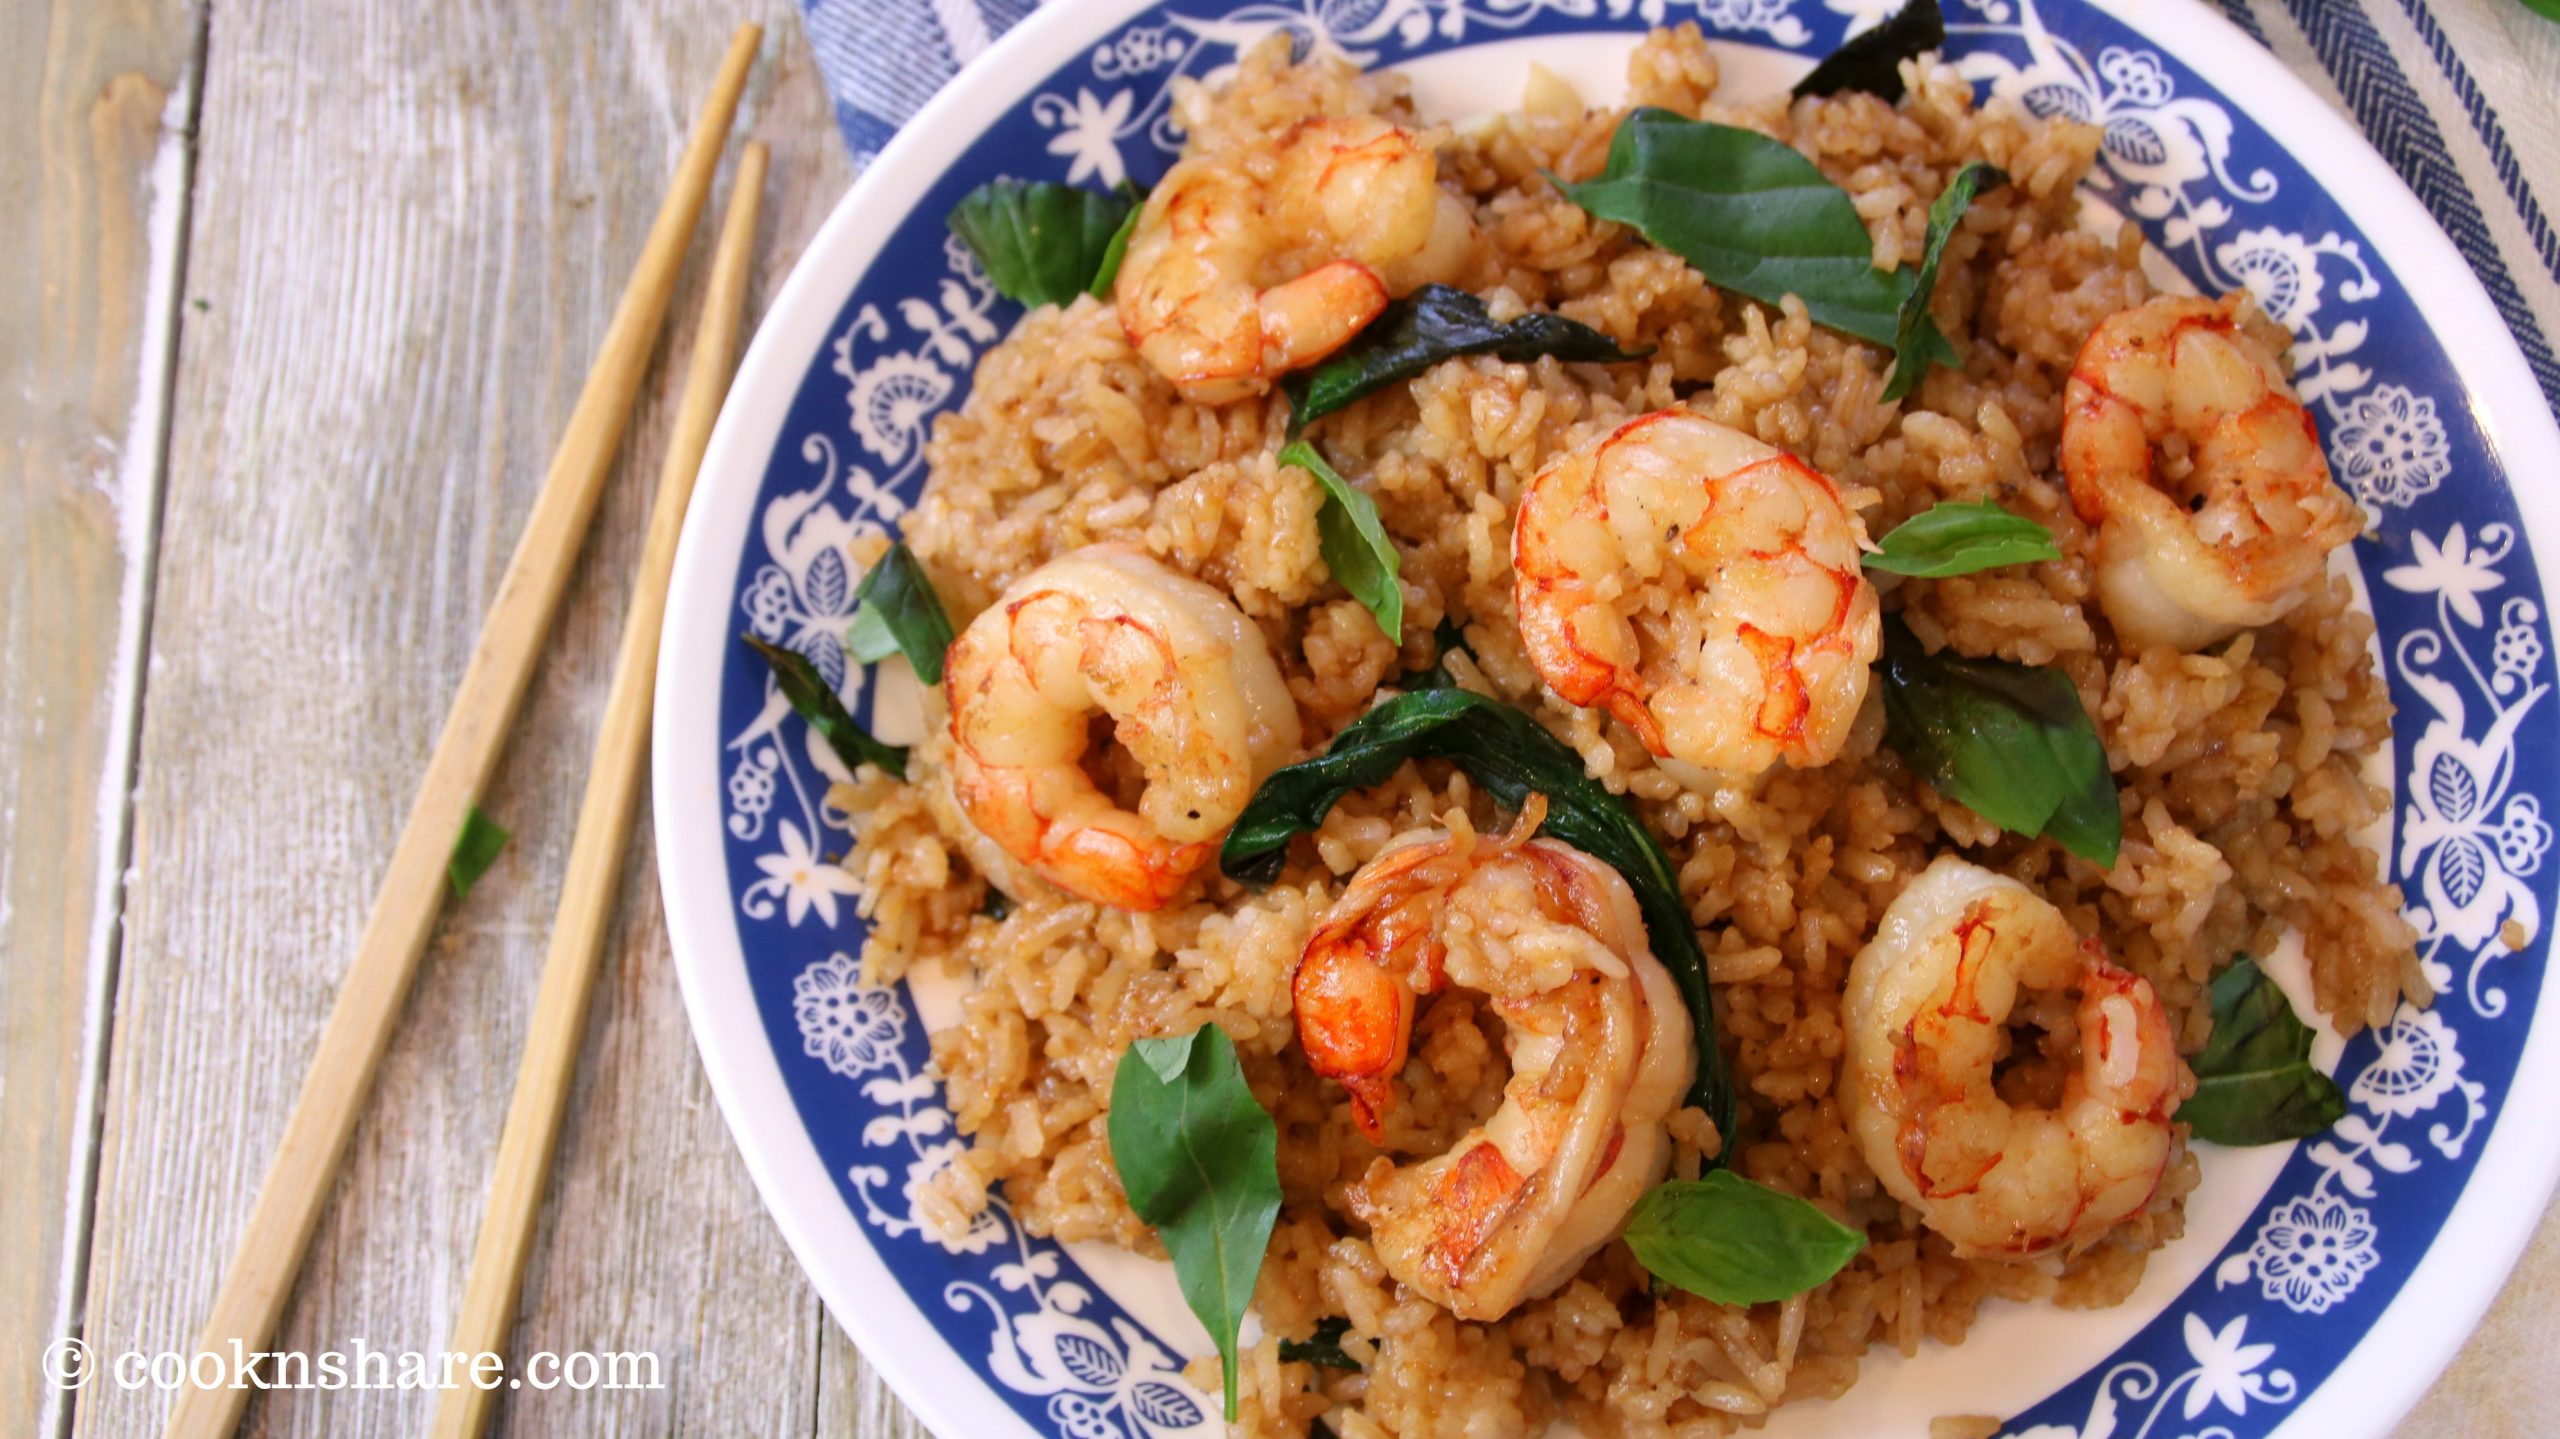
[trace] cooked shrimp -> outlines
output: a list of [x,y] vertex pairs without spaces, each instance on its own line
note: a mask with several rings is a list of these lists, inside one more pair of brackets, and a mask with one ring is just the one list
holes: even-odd
[[1489,1321],[1558,1286],[1618,1231],[1628,1210],[1670,1161],[1666,1123],[1693,1078],[1694,1047],[1683,1001],[1650,949],[1639,910],[1624,880],[1606,864],[1556,841],[1527,838],[1544,818],[1545,799],[1534,795],[1509,836],[1479,838],[1453,813],[1450,829],[1420,832],[1381,853],[1362,869],[1309,941],[1291,986],[1300,1042],[1313,1067],[1350,1091],[1355,1121],[1373,1142],[1384,1142],[1395,1076],[1404,1062],[1417,1000],[1454,985],[1482,992],[1505,1023],[1512,1071],[1496,1113],[1442,1154],[1413,1164],[1377,1158],[1350,1197],[1354,1213],[1371,1226],[1374,1249],[1391,1274],[1463,1319]]
[[1397,294],[1424,282],[1452,278],[1472,246],[1473,222],[1466,202],[1438,186],[1436,154],[1418,135],[1368,115],[1314,119],[1289,132],[1273,153],[1236,147],[1188,157],[1175,165],[1146,202],[1114,286],[1122,325],[1143,356],[1190,401],[1215,404],[1264,394],[1278,375],[1317,361],[1349,340]]
[[1734,776],[1756,775],[1778,761],[1816,767],[1838,755],[1864,699],[1881,632],[1878,598],[1860,569],[1865,527],[1833,481],[1778,449],[1684,410],[1666,410],[1631,420],[1600,441],[1551,462],[1534,478],[1520,502],[1513,540],[1515,601],[1528,654],[1547,685],[1572,704],[1606,707],[1654,753]]
[[[1094,545],[1060,558],[1019,580],[973,621],[951,648],[946,666],[954,797],[965,816],[990,839],[1039,875],[1086,898],[1135,911],[1167,904],[1242,810],[1256,784],[1293,753],[1301,736],[1294,702],[1260,631],[1221,593],[1123,545]],[[1113,721],[1117,739],[1144,770],[1145,788],[1134,813],[1119,807],[1084,768],[1091,716]]]
[[2333,481],[2312,419],[2294,394],[2274,351],[2240,322],[2245,292],[2214,301],[2167,295],[2110,315],[2084,343],[2066,390],[2060,455],[2076,511],[2098,530],[2097,590],[2102,609],[2129,646],[2168,645],[2190,650],[2281,617],[2299,603],[2324,570],[2328,552],[2356,536],[2363,523],[2355,504]]
[[[1966,1257],[2013,1256],[2088,1243],[2148,1203],[2172,1154],[2171,1115],[2194,1085],[2178,1055],[2168,1015],[2149,983],[2110,962],[2096,940],[2080,940],[2060,911],[2015,881],[1949,855],[1936,861],[1897,896],[1850,970],[1842,1017],[1848,1036],[1842,1099],[1861,1150],[1883,1184]],[[1994,1092],[1994,1066],[2003,1055],[2004,1025],[2020,990],[2076,987],[2081,1066],[2064,1084],[2058,1110],[2013,1107]]]

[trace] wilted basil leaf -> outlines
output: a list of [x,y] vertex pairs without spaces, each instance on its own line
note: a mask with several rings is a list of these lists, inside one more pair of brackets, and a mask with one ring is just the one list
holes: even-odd
[[851,769],[868,762],[902,780],[906,778],[906,749],[881,743],[864,730],[851,716],[814,664],[798,652],[768,643],[749,633],[740,637],[766,661],[783,696],[797,714],[824,738],[839,759]]
[[1067,304],[1094,285],[1136,203],[1131,194],[1099,192],[1051,182],[998,179],[983,184],[963,198],[946,217],[946,226],[969,246],[998,293],[1029,306]]
[[1902,399],[1918,386],[1930,364],[1961,365],[1962,357],[1930,317],[1930,303],[1945,248],[1960,218],[1983,186],[2006,184],[2006,173],[1985,161],[1969,162],[1951,179],[1931,206],[1922,261],[1917,269],[1911,292],[1905,297],[1898,312],[1894,366],[1882,395],[1887,401]]
[[1846,41],[1793,87],[1795,97],[1827,96],[1846,91],[1866,91],[1893,104],[1905,93],[1899,62],[1942,47],[1945,37],[1942,14],[1937,0],[1911,0],[1902,9],[1870,29]]
[[1318,515],[1320,551],[1334,578],[1361,604],[1371,612],[1388,638],[1400,646],[1404,598],[1398,581],[1400,557],[1383,529],[1374,500],[1337,474],[1306,440],[1289,443],[1277,456],[1279,464],[1304,469],[1318,480],[1326,496]]
[[469,811],[448,860],[448,877],[456,899],[464,898],[493,863],[511,838],[511,833],[488,816],[475,804]]
[[2242,956],[2210,985],[2213,1027],[2206,1045],[2189,1061],[2197,1079],[2196,1093],[2175,1112],[2199,1138],[2231,1146],[2264,1145],[2307,1137],[2328,1130],[2347,1114],[2346,1100],[2338,1085],[2308,1061],[2315,1033],[2297,1017],[2282,990],[2248,957]]
[[2048,528],[1990,502],[1942,502],[1896,526],[1863,561],[1867,568],[1915,577],[1945,578],[2003,566],[2059,559],[2062,555]]
[[885,655],[866,655],[864,651],[877,645],[877,636],[866,631],[866,617],[877,616],[870,623],[888,636],[897,651],[903,652],[920,679],[928,685],[941,683],[945,654],[953,641],[954,630],[927,574],[903,540],[894,543],[853,593],[859,604],[847,647],[867,664]]
[[1113,1163],[1137,1217],[1154,1227],[1169,1253],[1184,1297],[1216,1342],[1222,1359],[1226,1419],[1235,1420],[1238,1400],[1238,1336],[1282,1199],[1276,1167],[1277,1126],[1250,1093],[1229,1037],[1213,1024],[1182,1036],[1136,1039],[1118,1062],[1106,1127]]
[[1263,781],[1221,849],[1221,866],[1229,876],[1258,885],[1278,877],[1291,837],[1316,829],[1343,794],[1382,782],[1407,760],[1441,757],[1455,762],[1502,804],[1518,810],[1532,793],[1545,795],[1549,806],[1542,832],[1610,864],[1626,879],[1644,915],[1654,954],[1674,979],[1689,1007],[1696,1038],[1698,1069],[1689,1100],[1703,1109],[1727,1138],[1735,1134],[1736,1100],[1716,1039],[1706,962],[1670,862],[1627,801],[1586,777],[1580,757],[1518,709],[1464,689],[1440,688],[1407,693],[1380,704],[1338,733],[1323,755],[1285,768]]
[[1289,435],[1296,438],[1311,422],[1392,383],[1411,378],[1452,357],[1489,353],[1516,364],[1549,355],[1565,361],[1617,362],[1641,358],[1652,350],[1622,351],[1606,334],[1553,313],[1532,312],[1501,323],[1493,320],[1484,301],[1458,288],[1432,283],[1393,303],[1340,352],[1316,367],[1290,376],[1282,385],[1291,403]]
[[2051,837],[2070,852],[2112,869],[2121,846],[2121,812],[2105,751],[2071,681],[2058,671],[1946,653],[1931,655],[1897,615],[1885,620],[1881,666],[1889,742],[1914,770],[1951,797],[2013,834]]
[[1682,256],[1711,283],[1774,306],[1787,294],[1797,294],[1815,322],[1874,344],[1893,345],[1901,306],[1914,287],[1910,272],[1874,269],[1872,240],[1851,198],[1796,149],[1752,130],[1684,118],[1649,106],[1634,111],[1618,126],[1603,174],[1580,184],[1557,182],[1563,193],[1596,217],[1632,225],[1652,243]]
[[1278,1356],[1282,1361],[1303,1362],[1317,1367],[1354,1371],[1362,1370],[1363,1364],[1342,1350],[1340,1340],[1351,1330],[1348,1319],[1341,1316],[1329,1316],[1319,1322],[1310,1338],[1304,1340],[1282,1339],[1278,1346]]
[[1647,1272],[1684,1290],[1719,1303],[1746,1305],[1782,1300],[1826,1282],[1864,1248],[1865,1235],[1838,1222],[1811,1203],[1744,1178],[1728,1170],[1716,1170],[1695,1181],[1667,1181],[1642,1194],[1631,1211],[1622,1235]]

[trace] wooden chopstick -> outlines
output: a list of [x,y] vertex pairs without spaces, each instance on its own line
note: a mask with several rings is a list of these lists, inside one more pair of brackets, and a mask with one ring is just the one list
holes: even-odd
[[[197,1347],[223,1356],[264,1350],[275,1328],[442,903],[449,854],[497,761],[585,534],[659,332],[763,33],[749,23],[737,31],[620,301],[486,620],[277,1149]],[[228,1385],[182,1389],[163,1433],[173,1439],[218,1439],[236,1428],[250,1390]]]
[[[577,1060],[578,1046],[631,829],[647,750],[660,631],[681,524],[709,437],[728,388],[743,308],[767,158],[764,146],[750,142],[741,153],[646,542],[577,824],[565,880],[457,1325],[445,1352],[474,1355],[500,1352],[512,1327],[522,1278]],[[483,1432],[497,1392],[467,1383],[441,1392],[430,1433],[436,1439],[471,1439]]]

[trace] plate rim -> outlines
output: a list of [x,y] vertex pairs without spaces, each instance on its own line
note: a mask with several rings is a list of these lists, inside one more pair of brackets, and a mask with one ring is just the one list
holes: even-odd
[[[1161,0],[1051,0],[973,59],[888,141],[833,207],[774,296],[737,371],[682,528],[653,699],[653,826],[671,951],[695,1043],[725,1121],[766,1209],[830,1314],[903,1401],[936,1434],[1038,1434],[933,1328],[845,1207],[792,1101],[751,993],[720,845],[697,837],[719,831],[718,685],[687,684],[682,677],[716,672],[727,643],[728,602],[759,489],[797,391],[844,301],[867,277],[890,236],[962,149],[1038,87],[1061,55],[1073,54]],[[2369,140],[2269,51],[2204,4],[2166,7],[2134,0],[2073,0],[2112,17],[2176,58],[2225,97],[2249,95],[2249,117],[2349,212],[2440,336],[2494,333],[2497,343],[2443,346],[2461,395],[2505,475],[2531,551],[2543,564],[2542,599],[2560,610],[2560,499],[2511,482],[2521,472],[2560,472],[2560,431],[2514,338],[2467,261]],[[2560,1183],[2560,1124],[2507,1106],[2490,1130],[2476,1166],[2398,1293],[2326,1378],[2279,1423],[2276,1435],[2387,1434],[2438,1378],[2499,1294]],[[2511,1095],[2560,1079],[2560,1014],[2542,1004],[2519,1050]]]

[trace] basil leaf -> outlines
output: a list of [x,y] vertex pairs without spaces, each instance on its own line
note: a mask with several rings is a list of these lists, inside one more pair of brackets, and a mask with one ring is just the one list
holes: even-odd
[[1085,292],[1099,299],[1109,299],[1128,246],[1143,212],[1144,192],[1124,178],[1114,193],[1130,201],[1128,213],[1111,236],[1103,251],[1100,262]]
[[2006,173],[1985,161],[1969,162],[1951,179],[1931,206],[1922,260],[1916,271],[1912,288],[1898,310],[1894,366],[1881,397],[1888,401],[1901,399],[1917,387],[1931,363],[1961,368],[1962,356],[1931,319],[1930,303],[1944,251],[1959,219],[1983,186],[2006,184]]
[[2325,1132],[2347,1114],[2347,1100],[2337,1084],[2308,1061],[2315,1032],[2297,1018],[2284,992],[2248,957],[2242,956],[2212,983],[2209,992],[2214,1025],[2206,1045],[2189,1062],[2197,1078],[2196,1093],[2178,1108],[2175,1117],[2188,1123],[2195,1137],[2226,1145],[2249,1146],[2284,1142]]
[[1815,322],[1877,345],[1894,344],[1901,305],[1914,288],[1911,273],[1873,268],[1873,244],[1852,200],[1799,151],[1754,131],[1681,117],[1649,106],[1632,112],[1617,129],[1603,174],[1580,184],[1556,182],[1565,195],[1597,217],[1632,225],[1651,243],[1680,255],[1714,285],[1775,306],[1788,294],[1798,295]]
[[[2080,786],[2066,794],[2040,832],[2073,854],[2112,870],[2122,844],[2122,814],[2118,788],[2104,757],[2103,744],[2096,742],[2093,726],[2087,738],[2096,760],[2088,765]],[[2066,679],[2062,688],[2077,698]],[[2080,718],[2086,723],[2085,709]]]
[[448,878],[456,900],[464,898],[495,861],[511,837],[511,832],[497,823],[475,805],[469,809],[448,860]]
[[1911,0],[1901,10],[1846,42],[1792,87],[1794,97],[1827,96],[1847,91],[1865,91],[1892,103],[1900,100],[1905,90],[1899,62],[1942,47],[1946,35],[1938,0]]
[[996,291],[1027,306],[1064,305],[1087,292],[1113,253],[1113,242],[1136,206],[1129,194],[1099,192],[1051,182],[995,179],[970,192],[947,215],[946,224],[973,252]]
[[798,652],[768,643],[749,633],[740,637],[767,662],[777,687],[796,713],[816,731],[849,769],[867,762],[902,780],[906,778],[906,748],[880,743],[851,717],[836,693],[810,660]]
[[1340,1339],[1351,1330],[1349,1320],[1341,1316],[1330,1316],[1318,1322],[1312,1336],[1305,1340],[1282,1339],[1278,1346],[1278,1357],[1284,1361],[1303,1362],[1318,1367],[1360,1372],[1365,1367],[1341,1348]]
[[1374,500],[1337,474],[1307,441],[1297,439],[1278,452],[1278,463],[1307,471],[1317,479],[1326,497],[1317,517],[1321,554],[1334,577],[1372,614],[1389,639],[1401,645],[1404,598],[1398,580],[1401,560],[1382,526]]
[[[894,543],[853,593],[861,605],[854,622],[855,631],[862,631],[866,615],[877,615],[877,626],[888,634],[926,685],[938,684],[942,680],[945,654],[953,641],[954,630],[927,574],[903,540]],[[860,634],[863,648],[877,645],[877,635]],[[863,649],[853,649],[859,658]]]
[[1172,1260],[1185,1301],[1212,1334],[1221,1355],[1227,1420],[1237,1417],[1238,1335],[1282,1200],[1276,1165],[1277,1125],[1250,1093],[1231,1041],[1213,1024],[1186,1035],[1134,1041],[1118,1062],[1106,1128],[1113,1164],[1137,1216],[1155,1228]]
[[857,663],[874,664],[900,652],[901,647],[897,636],[877,608],[863,607],[856,611],[844,637],[845,650]]
[[2003,566],[2061,559],[2061,553],[2048,528],[1990,502],[1942,502],[1902,523],[1884,537],[1876,552],[1863,556],[1868,569],[1924,578],[1945,578]]
[[1282,384],[1292,406],[1288,434],[1293,440],[1312,422],[1392,383],[1409,379],[1452,357],[1490,353],[1510,362],[1526,362],[1547,355],[1568,361],[1613,362],[1639,359],[1653,351],[1623,352],[1606,334],[1556,314],[1535,311],[1505,322],[1494,322],[1484,300],[1448,285],[1430,284],[1391,304],[1341,351],[1312,370],[1292,374]]
[[2121,814],[2104,749],[2071,681],[2058,671],[1946,653],[1931,655],[1897,615],[1885,620],[1882,666],[1888,741],[1913,769],[1940,790],[2004,829],[2030,837],[2047,836],[2080,857],[2112,869],[2121,845]]
[[1324,754],[1276,772],[1258,789],[1224,842],[1219,863],[1228,876],[1250,883],[1266,884],[1279,875],[1291,837],[1316,829],[1343,794],[1382,782],[1408,759],[1441,758],[1454,761],[1503,805],[1517,810],[1532,792],[1545,795],[1549,807],[1542,831],[1609,864],[1626,879],[1643,913],[1654,953],[1669,971],[1688,1005],[1695,1033],[1698,1069],[1688,1100],[1705,1110],[1729,1143],[1735,1134],[1736,1100],[1716,1037],[1705,959],[1670,861],[1628,803],[1585,775],[1580,757],[1525,713],[1469,690],[1444,688],[1409,692],[1380,704],[1338,733]]
[[1748,1305],[1783,1300],[1829,1280],[1865,1247],[1865,1235],[1839,1223],[1810,1202],[1759,1184],[1727,1170],[1716,1170],[1695,1181],[1667,1181],[1645,1192],[1631,1210],[1622,1235],[1646,1271],[1688,1292],[1723,1304]]

